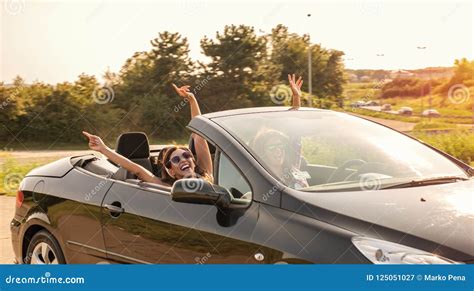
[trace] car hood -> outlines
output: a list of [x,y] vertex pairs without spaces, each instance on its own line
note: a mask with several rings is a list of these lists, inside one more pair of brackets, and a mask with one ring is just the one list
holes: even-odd
[[[350,219],[337,219],[338,215],[351,218],[398,231],[433,242],[438,245],[445,246],[469,255],[473,258],[474,253],[474,178],[469,180],[437,185],[373,191],[316,193],[294,191],[291,195],[300,200],[304,201],[307,206],[314,206],[308,213],[312,212],[314,217],[351,230],[358,233],[363,233],[367,226],[359,223],[350,222]],[[304,211],[305,207],[299,207],[300,211]],[[326,215],[330,212],[334,215]]]

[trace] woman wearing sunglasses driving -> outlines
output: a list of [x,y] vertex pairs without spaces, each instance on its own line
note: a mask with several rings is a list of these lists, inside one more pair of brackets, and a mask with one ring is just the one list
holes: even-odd
[[[174,146],[163,149],[163,164],[161,178],[156,176],[151,172],[142,166],[130,160],[107,147],[100,137],[83,131],[83,134],[89,139],[89,148],[105,155],[108,159],[124,168],[128,171],[136,175],[142,181],[166,186],[170,186],[177,180],[184,178],[199,178],[204,179],[212,183],[213,182],[212,171],[212,161],[208,145],[206,141],[196,134],[191,134],[194,141],[197,160],[194,157],[190,150],[186,147]],[[177,87],[174,83],[173,86],[177,93],[189,103],[191,107],[191,118],[201,114],[199,106],[195,97],[189,90],[189,86]]]
[[[301,142],[299,137],[295,137],[291,138],[286,134],[270,127],[268,128],[262,128],[256,135],[249,145],[251,149],[255,151],[262,159],[267,168],[286,185],[292,188],[297,189],[308,187],[307,178],[307,173],[300,170],[301,157]],[[294,74],[292,75],[287,75],[292,93],[292,105],[291,110],[297,110],[301,104],[301,87],[303,82],[300,76],[297,80]]]

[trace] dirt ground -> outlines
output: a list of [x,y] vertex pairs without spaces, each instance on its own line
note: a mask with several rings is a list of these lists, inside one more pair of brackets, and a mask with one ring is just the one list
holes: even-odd
[[14,260],[14,256],[10,236],[10,229],[9,225],[12,218],[13,218],[15,206],[15,197],[3,196],[3,194],[0,198],[0,264],[12,264]]

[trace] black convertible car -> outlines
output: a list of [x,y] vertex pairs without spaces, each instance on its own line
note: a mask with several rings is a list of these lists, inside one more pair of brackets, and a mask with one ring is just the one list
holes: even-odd
[[[359,117],[333,111],[305,108],[294,110],[283,107],[270,107],[225,111],[202,115],[190,121],[188,129],[208,140],[213,158],[215,185],[199,179],[181,179],[170,188],[138,181],[131,173],[94,154],[65,158],[33,170],[24,178],[18,190],[16,212],[11,224],[12,240],[17,262],[32,264],[77,263],[160,263],[177,264],[234,263],[364,263],[387,264],[453,264],[474,262],[474,239],[473,168],[451,156],[403,134]],[[160,168],[155,162],[162,146],[150,146],[144,133],[126,133],[119,137],[115,150],[156,173]],[[188,147],[194,152],[192,139]]]

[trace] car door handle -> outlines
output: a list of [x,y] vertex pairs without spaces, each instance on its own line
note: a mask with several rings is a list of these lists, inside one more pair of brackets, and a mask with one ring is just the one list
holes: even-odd
[[119,214],[124,212],[124,208],[117,206],[109,204],[104,204],[104,208],[105,208],[110,211],[108,212],[113,212],[115,214]]

